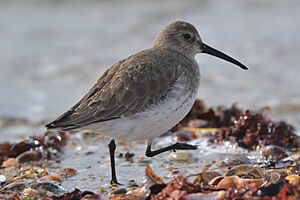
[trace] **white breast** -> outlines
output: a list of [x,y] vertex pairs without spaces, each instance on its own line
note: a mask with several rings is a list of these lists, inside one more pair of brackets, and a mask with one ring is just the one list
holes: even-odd
[[156,105],[145,111],[141,113],[136,114],[128,118],[121,118],[109,121],[99,123],[91,124],[84,129],[91,131],[119,140],[118,139],[130,141],[137,140],[146,140],[155,138],[159,136],[173,127],[180,121],[185,117],[190,110],[195,100],[197,91],[183,92],[183,89],[178,91],[174,91],[173,95],[167,98],[161,103]]

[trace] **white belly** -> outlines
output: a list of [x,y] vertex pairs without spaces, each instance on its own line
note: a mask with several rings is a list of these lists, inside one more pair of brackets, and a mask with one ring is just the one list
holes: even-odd
[[136,140],[147,140],[152,139],[159,136],[173,127],[180,121],[185,117],[192,107],[196,97],[197,91],[184,92],[182,88],[175,92],[169,97],[168,97],[161,103],[152,107],[144,112],[136,114],[128,118],[121,118],[113,120],[89,125],[84,129],[97,133],[116,139],[131,141]]

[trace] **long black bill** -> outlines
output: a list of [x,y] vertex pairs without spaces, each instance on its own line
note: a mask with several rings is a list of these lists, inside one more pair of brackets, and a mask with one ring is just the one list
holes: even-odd
[[221,59],[223,59],[234,64],[239,66],[240,67],[245,70],[248,70],[248,68],[244,65],[238,61],[227,55],[207,45],[203,43],[201,43],[201,47],[202,53],[206,53],[210,55],[215,56]]

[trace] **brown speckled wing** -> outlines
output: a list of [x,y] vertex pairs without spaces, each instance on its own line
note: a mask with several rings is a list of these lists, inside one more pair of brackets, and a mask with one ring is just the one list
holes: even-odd
[[146,109],[150,106],[164,99],[167,93],[175,82],[178,76],[177,67],[178,64],[171,58],[156,50],[156,51],[150,49],[134,55],[126,59],[121,61],[113,66],[105,72],[87,94],[74,106],[56,120],[45,126],[48,128],[57,128],[63,130],[69,130],[79,128],[89,124],[133,115]]

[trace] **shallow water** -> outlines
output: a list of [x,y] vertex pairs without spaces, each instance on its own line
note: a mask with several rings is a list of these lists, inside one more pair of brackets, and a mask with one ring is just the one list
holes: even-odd
[[[272,109],[266,113],[274,118],[287,121],[300,129],[300,77],[299,57],[300,53],[299,23],[300,15],[300,2],[296,0],[285,2],[280,0],[248,1],[233,0],[227,1],[163,1],[62,1],[18,1],[0,1],[0,141],[15,141],[27,135],[44,132],[43,124],[56,117],[75,103],[91,86],[104,71],[118,60],[143,49],[150,47],[155,34],[163,27],[172,21],[180,19],[193,23],[199,30],[204,42],[231,55],[241,61],[249,67],[249,71],[243,71],[230,64],[205,55],[198,55],[197,60],[200,64],[202,75],[201,85],[198,95],[209,105],[217,105],[224,104],[228,106],[235,102],[246,108],[255,109],[268,106]],[[68,187],[78,184],[84,189],[97,189],[98,184],[87,184],[94,179],[103,184],[108,182],[108,162],[106,144],[102,139],[81,145],[85,148],[92,148],[95,154],[85,155],[80,151],[74,151],[77,147],[67,146],[61,166],[76,165],[81,175],[70,180]],[[143,175],[144,165],[133,167],[125,162],[119,162],[118,173],[122,175],[121,182],[131,179],[137,170],[139,176]],[[168,157],[168,153],[150,161],[157,171],[166,167],[164,161]],[[130,151],[141,157],[144,153],[145,143],[132,146]],[[126,152],[127,146],[121,146],[119,151]],[[192,154],[198,154],[208,149],[203,148]],[[83,164],[81,159],[83,156],[87,159]],[[101,182],[99,176],[105,177]],[[168,174],[163,169],[162,174]]]

